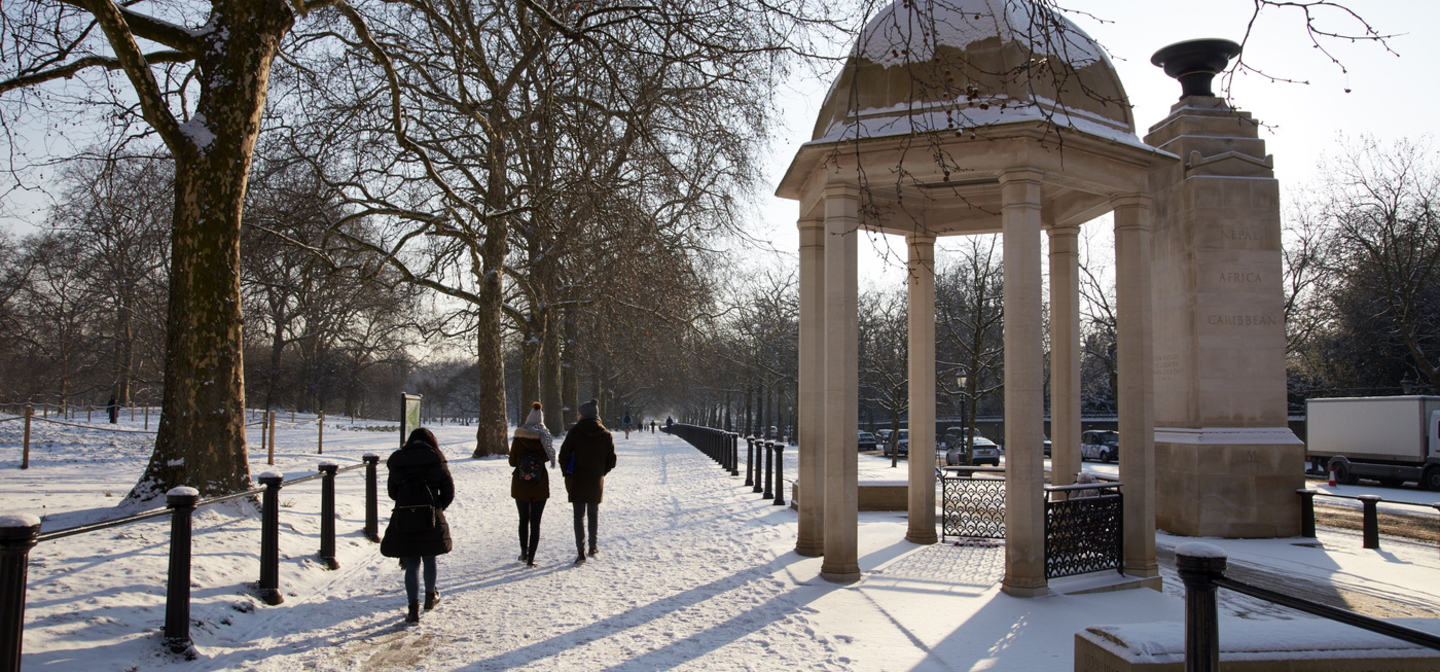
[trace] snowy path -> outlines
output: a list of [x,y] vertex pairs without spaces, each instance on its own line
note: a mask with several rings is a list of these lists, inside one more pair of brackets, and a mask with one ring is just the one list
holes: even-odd
[[787,546],[786,529],[764,520],[781,512],[753,498],[739,496],[738,483],[696,450],[663,434],[633,434],[631,440],[618,439],[618,466],[607,479],[606,501],[600,508],[600,557],[575,567],[570,505],[564,501],[563,483],[554,478],[535,569],[517,563],[516,512],[508,493],[510,468],[502,460],[453,460],[457,499],[448,512],[456,550],[439,559],[441,605],[417,626],[402,627],[402,574],[395,562],[375,554],[345,569],[316,599],[286,603],[252,625],[202,647],[208,660],[189,669],[320,670],[654,670],[844,669],[833,657],[823,637],[815,638],[802,608],[775,577],[774,546]]

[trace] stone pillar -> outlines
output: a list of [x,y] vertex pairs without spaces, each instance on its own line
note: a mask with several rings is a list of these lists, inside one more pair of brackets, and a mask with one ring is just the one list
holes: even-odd
[[1176,535],[1231,538],[1282,537],[1299,534],[1299,499],[1293,492],[1303,487],[1304,446],[1287,427],[1284,306],[1278,182],[1273,178],[1272,162],[1249,114],[1231,109],[1217,96],[1190,95],[1178,101],[1168,117],[1151,128],[1145,142],[1182,157],[1183,161],[1150,176],[1155,205],[1153,291],[1157,484],[1157,526]]
[[798,429],[799,437],[798,480],[802,485],[797,505],[799,513],[796,552],[803,556],[816,557],[824,554],[825,435],[824,414],[824,362],[825,346],[824,313],[825,227],[822,219],[800,219],[799,224],[799,340]]
[[906,540],[919,544],[936,543],[935,458],[936,401],[935,394],[935,268],[934,253],[935,235],[912,234],[907,236],[908,252],[908,371],[909,387],[908,526]]
[[1005,438],[1006,458],[1006,568],[1002,589],[1012,595],[1026,597],[1047,594],[1044,547],[1042,436],[1044,408],[1041,253],[1041,175],[1027,171],[1013,171],[1001,175],[1004,283]]
[[1082,469],[1079,449],[1081,428],[1080,345],[1078,226],[1053,227],[1049,230],[1050,318],[1050,393],[1052,454],[1051,461],[1051,484],[1056,486],[1074,484],[1076,473]]
[[1124,497],[1124,568],[1127,575],[1154,579],[1152,587],[1159,590],[1159,573],[1155,555],[1155,480],[1152,364],[1150,203],[1148,197],[1137,195],[1115,197],[1116,297],[1117,391],[1120,475]]
[[824,294],[824,372],[825,487],[824,502],[824,558],[821,569],[821,578],[834,582],[851,582],[860,579],[858,563],[858,472],[857,454],[858,432],[858,281],[859,193],[856,187],[832,186],[825,189]]

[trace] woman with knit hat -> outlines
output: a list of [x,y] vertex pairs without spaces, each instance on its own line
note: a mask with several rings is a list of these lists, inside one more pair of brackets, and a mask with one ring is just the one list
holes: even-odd
[[580,419],[565,436],[559,455],[569,500],[574,506],[574,527],[578,554],[574,564],[584,564],[586,560],[585,533],[585,517],[589,519],[589,556],[594,558],[598,554],[597,539],[598,505],[602,502],[604,478],[617,464],[612,434],[598,420],[598,402],[593,399],[580,405]]
[[519,560],[533,568],[539,537],[542,514],[549,495],[549,485],[546,465],[555,466],[555,453],[551,435],[543,424],[542,405],[538,401],[532,403],[532,408],[523,425],[515,429],[509,453],[509,464],[516,469],[512,472],[511,496],[515,499],[519,515],[519,526],[518,531],[520,550]]

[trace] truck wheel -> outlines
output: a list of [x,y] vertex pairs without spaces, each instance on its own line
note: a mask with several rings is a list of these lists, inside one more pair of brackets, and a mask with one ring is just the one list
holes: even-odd
[[1424,489],[1432,491],[1440,491],[1440,467],[1432,466],[1425,471],[1422,477],[1420,485]]
[[1358,482],[1358,478],[1351,474],[1351,470],[1348,464],[1343,462],[1333,462],[1336,483],[1346,485],[1353,485]]

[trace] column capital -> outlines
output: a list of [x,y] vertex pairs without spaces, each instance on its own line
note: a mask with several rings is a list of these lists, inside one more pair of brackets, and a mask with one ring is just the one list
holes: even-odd
[[825,219],[821,218],[800,218],[797,223],[799,234],[799,248],[824,248]]
[[905,237],[907,244],[913,247],[918,246],[928,246],[933,247],[937,240],[936,234],[926,232],[908,233]]
[[1115,205],[1114,216],[1114,230],[1118,232],[1127,230],[1150,231],[1151,198],[1147,195],[1139,194],[1125,194],[1113,197],[1111,202]]
[[1134,208],[1142,208],[1148,210],[1152,207],[1152,199],[1150,195],[1139,193],[1130,193],[1126,194],[1118,194],[1111,197],[1111,204],[1116,210]]
[[1028,168],[1004,170],[999,177],[999,182],[1003,185],[1010,183],[1021,182],[1030,182],[1039,183],[1043,182],[1044,175],[1040,171]]

